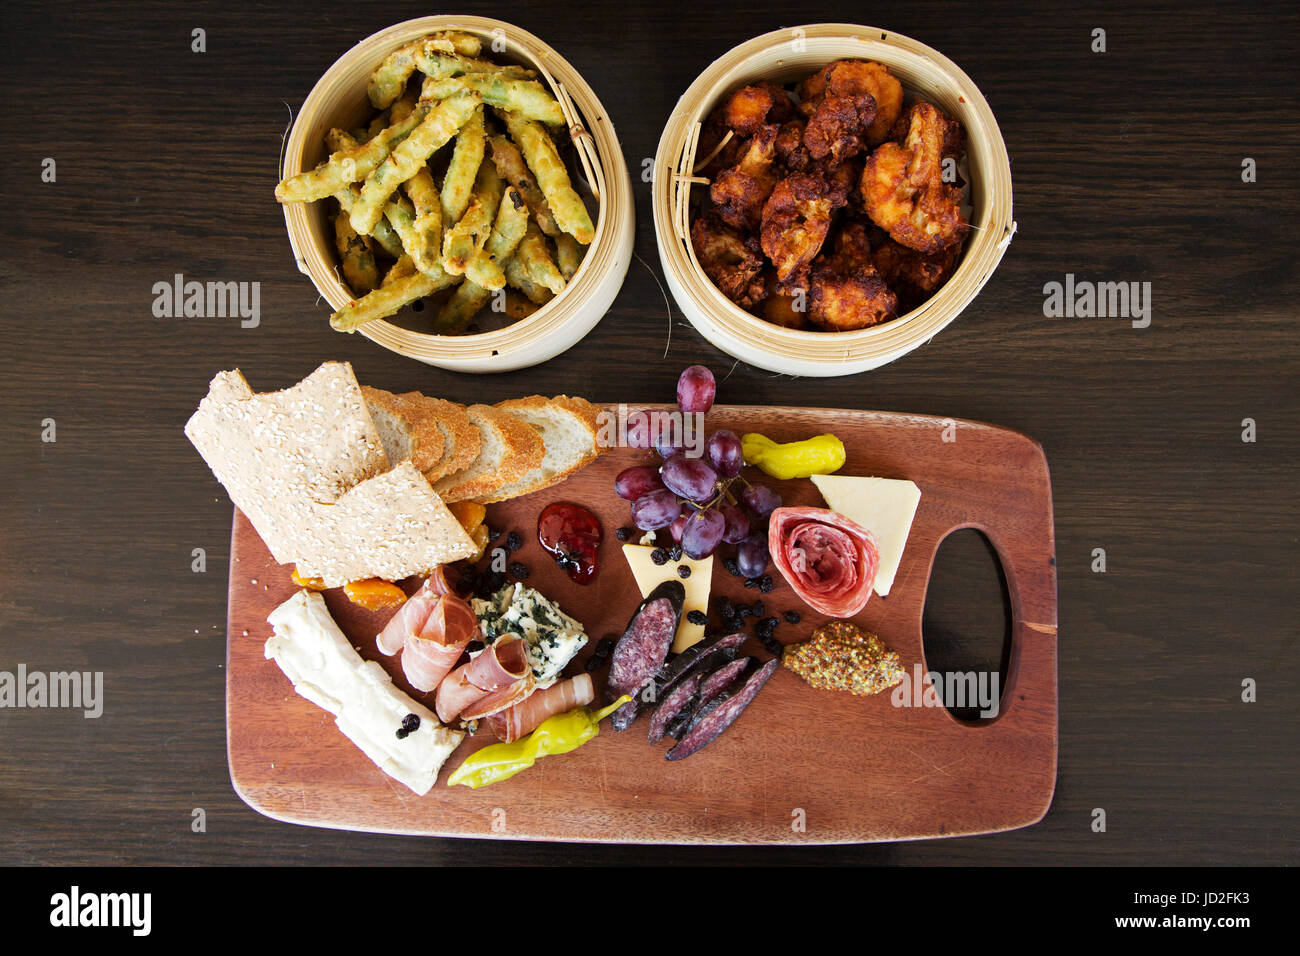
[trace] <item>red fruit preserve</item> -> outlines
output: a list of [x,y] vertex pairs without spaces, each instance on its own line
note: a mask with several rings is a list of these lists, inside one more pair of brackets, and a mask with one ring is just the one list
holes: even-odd
[[568,573],[569,577],[578,584],[588,584],[595,575],[598,567],[598,551],[602,538],[602,528],[598,518],[587,508],[568,502],[559,502],[547,506],[540,514],[538,520],[538,537],[541,544]]

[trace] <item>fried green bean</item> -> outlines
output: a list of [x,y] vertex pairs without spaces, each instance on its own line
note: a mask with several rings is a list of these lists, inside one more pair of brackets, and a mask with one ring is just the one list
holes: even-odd
[[441,101],[381,163],[369,174],[362,188],[360,198],[351,211],[352,225],[360,233],[369,233],[383,213],[384,207],[393,192],[427,162],[429,155],[448,142],[473,114],[479,103],[478,96],[467,94]]
[[594,227],[584,203],[574,190],[568,173],[550,137],[540,125],[516,114],[505,113],[504,118],[511,136],[520,149],[552,211],[558,226],[585,246],[594,239]]
[[443,183],[441,195],[442,216],[445,225],[455,223],[464,215],[485,152],[485,134],[483,110],[479,108],[458,133]]
[[397,280],[414,275],[418,272],[410,256],[403,253],[389,269],[381,281],[381,285],[385,286]]
[[418,226],[415,211],[410,201],[401,195],[384,206],[384,217],[400,239],[402,247],[420,271],[430,271],[438,267],[439,259],[439,250],[437,244],[430,244],[428,237]]
[[442,215],[441,198],[432,174],[427,166],[422,166],[404,186],[414,206],[415,214],[414,229],[426,254],[436,261],[440,255],[442,240]]
[[506,264],[503,270],[508,284],[521,292],[534,304],[539,306],[549,301],[554,296],[551,292],[531,279],[527,268],[516,253]]
[[485,245],[491,234],[492,226],[502,199],[503,185],[492,164],[483,162],[480,167],[469,203],[463,216],[444,236],[442,268],[452,274],[463,274],[472,256]]
[[521,193],[543,233],[549,236],[556,236],[562,232],[556,223],[548,205],[517,146],[504,135],[498,134],[489,137],[492,160],[502,178]]
[[446,32],[418,39],[399,48],[391,53],[371,76],[368,86],[368,95],[372,104],[380,109],[387,108],[400,96],[409,78],[417,67],[418,58],[427,52],[440,52],[475,57],[481,52],[481,40],[474,35],[458,32]]
[[[405,254],[402,241],[385,219],[381,219],[376,224],[371,236],[388,254],[396,258]],[[327,135],[327,147],[333,151],[352,148],[357,145],[357,141],[351,133],[337,129],[331,129]],[[333,194],[343,212],[350,212],[359,195],[359,186],[349,185]]]
[[418,102],[418,94],[412,90],[404,94],[394,103],[389,111],[390,122],[395,122],[404,119],[413,112]]
[[514,257],[526,270],[529,277],[533,282],[556,294],[562,291],[566,284],[565,280],[549,253],[544,235],[539,230],[535,223],[530,222],[524,236],[517,246]]
[[[411,115],[388,127],[366,143],[333,153],[326,162],[315,168],[285,179],[276,187],[276,199],[282,203],[318,200],[337,193],[351,183],[366,179],[389,158],[391,152],[406,140],[412,132],[420,126],[430,111],[426,106],[418,105]],[[370,229],[358,229],[358,233],[368,233]]]
[[458,77],[442,79],[427,79],[422,86],[422,100],[440,100],[466,90],[479,94],[485,103],[498,109],[518,114],[528,119],[553,125],[565,125],[565,119],[559,104],[546,88],[537,81],[512,78],[497,70],[490,73],[468,73]]
[[483,248],[472,255],[465,269],[467,279],[489,290],[502,289],[506,283],[502,265],[512,257],[518,244],[525,234],[529,223],[528,207],[517,189],[510,187],[505,192],[499,204],[491,234]]
[[555,261],[566,282],[575,275],[585,254],[585,247],[578,243],[576,239],[567,233],[562,233],[554,238],[556,249]]
[[499,72],[508,79],[531,79],[537,75],[534,71],[515,65],[501,65],[485,60],[426,49],[417,59],[417,68],[426,76],[436,80],[465,75],[471,73],[484,73]]
[[358,235],[352,228],[345,210],[341,208],[334,218],[336,248],[340,258],[344,278],[354,295],[362,295],[379,286],[379,275],[373,252],[365,237]]
[[393,279],[334,313],[331,318],[331,326],[337,330],[351,332],[370,322],[391,316],[408,304],[454,283],[456,278],[436,269],[432,272],[417,271],[413,274]]
[[473,317],[485,305],[492,292],[467,277],[456,289],[440,309],[433,322],[433,331],[436,334],[448,335],[460,333]]

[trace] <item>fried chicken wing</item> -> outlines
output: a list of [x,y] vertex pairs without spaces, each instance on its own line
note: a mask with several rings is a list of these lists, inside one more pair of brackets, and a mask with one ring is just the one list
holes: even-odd
[[710,193],[718,217],[735,229],[750,231],[758,228],[764,204],[770,195],[778,179],[775,163],[776,156],[775,143],[780,128],[773,124],[759,127],[750,140],[738,164],[720,173],[711,186]]
[[872,263],[866,227],[859,223],[846,223],[836,236],[833,253],[821,255],[813,264],[808,302],[808,317],[811,322],[827,331],[847,331],[870,327],[892,319],[897,315],[898,299]]
[[692,245],[702,268],[711,281],[732,301],[743,308],[751,308],[763,299],[767,291],[762,274],[764,263],[754,238],[747,240],[710,216],[701,216],[694,222],[691,232]]
[[722,121],[739,136],[746,137],[754,135],[761,126],[784,123],[795,115],[794,104],[784,89],[773,83],[765,81],[738,89],[723,105]]
[[860,190],[865,209],[872,220],[887,231],[899,243],[924,253],[934,253],[961,241],[970,230],[960,211],[960,190],[942,181],[943,148],[950,140],[949,119],[930,103],[920,102],[911,107],[908,133],[903,143],[885,142],[866,160],[860,181]]
[[761,248],[776,268],[778,279],[784,281],[807,267],[820,250],[829,230],[833,206],[830,187],[823,178],[805,173],[793,173],[777,184],[764,206],[761,218]]
[[903,103],[903,93],[901,85],[885,66],[875,61],[841,60],[833,62],[806,79],[799,85],[800,109],[806,116],[813,116],[825,95],[835,95],[856,98],[869,94],[875,104],[875,113],[863,135],[867,146],[874,147],[886,140],[900,115]]

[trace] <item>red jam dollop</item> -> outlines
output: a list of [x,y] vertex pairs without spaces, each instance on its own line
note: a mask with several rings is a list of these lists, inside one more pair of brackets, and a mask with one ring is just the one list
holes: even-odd
[[544,508],[538,517],[538,537],[542,547],[550,553],[573,581],[579,584],[588,584],[596,574],[598,567],[598,552],[603,532],[598,518],[587,508],[568,502],[558,502]]

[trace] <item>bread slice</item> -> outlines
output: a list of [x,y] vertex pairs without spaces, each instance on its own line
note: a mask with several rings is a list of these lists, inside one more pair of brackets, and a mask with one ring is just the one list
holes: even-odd
[[296,565],[303,577],[319,577],[328,588],[371,577],[397,580],[476,553],[476,546],[412,462],[406,460],[392,469],[350,364],[326,363],[297,385],[278,392],[255,394],[238,369],[219,373],[184,430],[236,504],[246,514],[277,562]]
[[482,445],[478,457],[462,471],[446,476],[434,484],[435,490],[447,503],[469,499],[479,500],[488,498],[501,486],[518,480],[541,463],[545,456],[545,444],[538,432],[519,418],[501,409],[481,404],[468,407],[464,412],[480,433]]
[[445,438],[434,418],[426,414],[410,399],[379,389],[362,385],[362,392],[390,463],[394,465],[405,460],[410,460],[418,470],[427,475],[430,470],[436,469],[444,454]]
[[479,430],[465,413],[464,406],[445,400],[426,396],[418,392],[408,392],[396,397],[405,401],[420,420],[431,423],[441,433],[443,440],[443,455],[439,462],[423,470],[429,481],[433,483],[446,476],[465,469],[478,457],[482,444],[482,439]]
[[597,408],[586,400],[562,395],[549,399],[536,395],[497,403],[496,407],[509,412],[529,424],[542,436],[545,446],[545,456],[541,463],[516,481],[505,484],[478,500],[484,503],[500,501],[528,494],[555,484],[592,462],[605,451],[597,442]]

